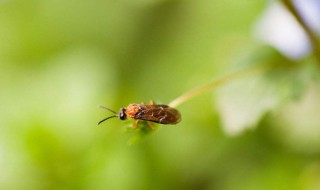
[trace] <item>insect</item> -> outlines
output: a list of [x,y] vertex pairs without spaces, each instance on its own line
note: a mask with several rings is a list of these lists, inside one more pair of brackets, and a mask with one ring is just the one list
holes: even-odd
[[147,123],[151,129],[155,129],[151,122],[153,122],[161,124],[176,124],[180,122],[181,120],[181,116],[178,110],[167,105],[161,104],[156,104],[152,101],[151,100],[149,104],[140,103],[142,104],[135,104],[137,103],[130,104],[125,108],[121,108],[119,112],[117,113],[114,111],[110,109],[103,106],[100,106],[100,107],[109,111],[115,114],[116,115],[110,116],[98,122],[98,125],[107,120],[111,118],[117,117],[121,120],[126,120],[128,116],[134,120],[133,124],[133,128],[137,128],[137,125],[139,121],[143,120],[147,121]]

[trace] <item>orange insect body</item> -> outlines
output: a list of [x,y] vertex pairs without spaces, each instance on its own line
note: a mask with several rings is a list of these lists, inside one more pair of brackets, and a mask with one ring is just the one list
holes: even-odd
[[110,111],[116,114],[116,115],[108,117],[102,120],[97,124],[99,124],[110,118],[117,117],[121,120],[126,120],[127,117],[129,117],[136,121],[132,124],[135,129],[137,124],[140,120],[145,120],[152,129],[154,129],[153,125],[149,122],[153,122],[163,124],[176,124],[180,122],[181,120],[181,116],[178,110],[163,104],[154,104],[151,100],[150,104],[130,104],[125,108],[121,108],[118,114],[114,111],[108,108],[101,106],[101,107]]
[[135,114],[136,115],[139,111],[139,106],[138,108],[137,104],[129,104],[125,110],[125,113],[128,117],[133,118]]

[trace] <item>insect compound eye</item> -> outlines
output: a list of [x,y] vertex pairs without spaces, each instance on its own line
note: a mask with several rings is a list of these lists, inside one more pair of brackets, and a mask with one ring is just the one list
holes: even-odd
[[125,111],[127,111],[123,108],[120,110],[119,117],[121,120],[126,120],[126,116],[127,118]]

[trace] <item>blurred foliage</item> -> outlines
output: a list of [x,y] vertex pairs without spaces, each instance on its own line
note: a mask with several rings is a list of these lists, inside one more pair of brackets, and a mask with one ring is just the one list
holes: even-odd
[[[320,103],[319,69],[312,55],[300,60],[290,60],[272,48],[254,39],[251,34],[252,28],[267,5],[267,1],[213,1],[159,0],[115,1],[101,0],[87,1],[27,0],[23,1],[3,0],[0,4],[0,104],[0,189],[12,190],[25,189],[217,189],[225,190],[258,189],[319,189],[320,183],[320,123],[319,119]],[[178,107],[184,120],[176,126],[157,126],[155,133],[142,122],[136,130],[131,129],[131,120],[124,122],[117,119],[109,120],[100,126],[95,125],[99,120],[106,117],[106,113],[96,107],[101,104],[116,109],[135,103],[153,101],[166,104],[184,92],[225,73],[237,71],[259,64],[277,65],[277,69],[237,80],[222,87],[212,94],[205,93]],[[228,135],[230,125],[238,128],[234,136]]]
[[247,128],[251,128],[257,125],[262,116],[267,112],[277,109],[287,103],[301,98],[305,91],[309,82],[316,78],[319,73],[315,64],[307,63],[303,61],[299,64],[287,59],[270,47],[256,47],[245,49],[245,51],[251,53],[244,53],[240,52],[241,56],[237,59],[237,63],[235,67],[239,67],[243,70],[243,66],[248,65],[252,67],[256,65],[260,66],[263,72],[258,75],[247,77],[235,80],[227,84],[220,89],[217,98],[218,109],[222,117],[222,121],[225,127],[225,131],[230,134],[238,134]]

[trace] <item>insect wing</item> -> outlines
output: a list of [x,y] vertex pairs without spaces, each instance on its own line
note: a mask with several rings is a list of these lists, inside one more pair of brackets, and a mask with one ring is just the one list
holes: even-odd
[[143,104],[139,106],[139,112],[136,114],[134,118],[144,120],[151,121],[162,124],[175,124],[179,123],[181,119],[181,115],[180,114],[177,110],[166,105],[143,105]]

